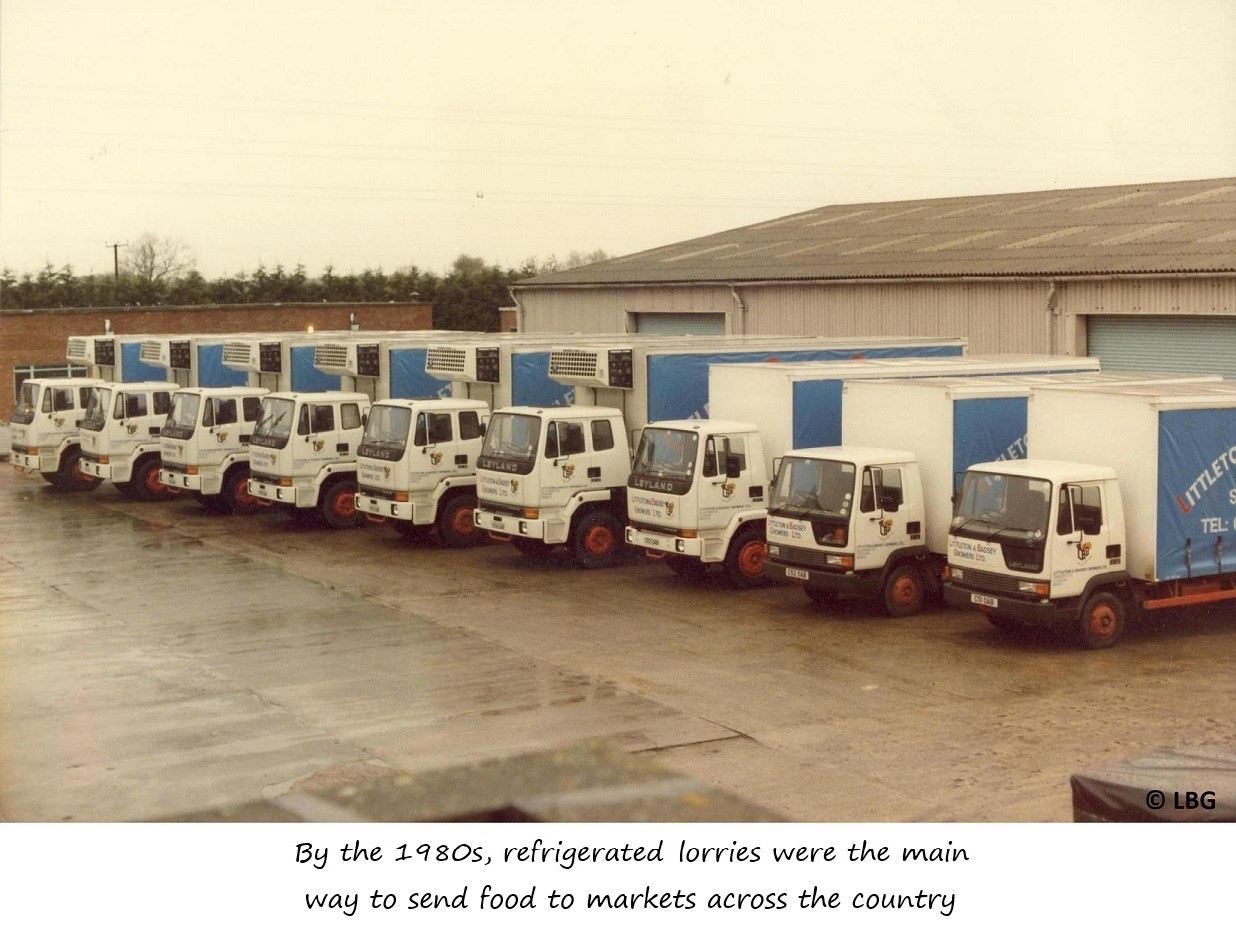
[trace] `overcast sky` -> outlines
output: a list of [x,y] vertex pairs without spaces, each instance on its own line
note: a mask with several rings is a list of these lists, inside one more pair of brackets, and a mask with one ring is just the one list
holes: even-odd
[[408,266],[443,271],[462,252],[506,265],[575,249],[627,253],[828,204],[1229,176],[1236,175],[1236,0],[1021,2],[616,3],[215,0],[211,2],[3,0],[0,20],[0,263],[21,272],[70,262],[78,272],[111,272],[111,244],[147,231],[186,239],[208,278],[280,263],[341,271]]

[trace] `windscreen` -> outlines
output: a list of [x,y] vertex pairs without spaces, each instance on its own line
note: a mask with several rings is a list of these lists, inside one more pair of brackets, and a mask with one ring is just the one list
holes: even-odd
[[952,526],[953,533],[989,539],[1002,535],[1014,536],[1024,541],[1041,541],[1045,539],[1048,527],[1051,484],[1046,480],[1028,477],[981,472],[968,472],[965,477],[955,510]]
[[33,422],[37,409],[41,386],[31,381],[24,381],[21,386],[15,410],[12,418],[14,423],[23,424],[29,424]]
[[295,403],[291,399],[267,397],[262,400],[258,418],[250,441],[253,445],[270,448],[281,449],[285,447],[290,437]]
[[165,425],[162,431],[162,436],[177,439],[188,439],[193,436],[200,408],[201,396],[195,393],[179,392],[173,396],[172,407]]
[[531,473],[535,461],[540,433],[541,419],[533,415],[498,413],[492,417],[486,432],[477,468],[525,474]]
[[853,509],[856,468],[852,463],[829,460],[787,457],[782,462],[770,500],[770,509],[776,509],[779,513],[804,517],[818,516],[847,518]]
[[628,485],[633,488],[661,491],[673,494],[683,494],[690,489],[694,476],[698,449],[699,437],[695,431],[661,428],[645,428],[641,433]]
[[406,449],[412,412],[409,408],[377,404],[371,408],[358,451],[359,456],[395,461],[401,459]]
[[92,388],[81,424],[82,429],[94,431],[100,431],[104,428],[113,393],[113,389],[101,388]]

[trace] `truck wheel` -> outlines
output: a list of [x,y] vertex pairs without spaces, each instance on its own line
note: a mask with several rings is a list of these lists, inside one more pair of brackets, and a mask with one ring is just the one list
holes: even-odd
[[249,515],[255,513],[258,509],[257,499],[248,491],[249,469],[242,467],[234,467],[225,477],[221,493],[221,498],[226,510],[234,515]]
[[830,589],[808,585],[804,585],[803,590],[807,597],[814,603],[820,606],[829,606],[835,603],[837,596],[836,591]]
[[462,548],[474,546],[478,543],[481,536],[474,523],[474,511],[477,505],[476,496],[467,494],[457,494],[441,504],[435,525],[439,538],[444,545],[453,548]]
[[1079,621],[1078,633],[1082,646],[1091,649],[1099,649],[1111,647],[1119,641],[1123,635],[1126,621],[1126,610],[1123,602],[1110,592],[1100,592],[1091,596],[1084,605]]
[[701,579],[707,575],[708,565],[701,560],[690,557],[672,555],[665,558],[665,562],[671,571],[684,579],[695,580]]
[[623,544],[623,528],[617,518],[609,512],[597,510],[584,515],[577,523],[571,542],[572,557],[579,566],[586,569],[606,568],[616,564]]
[[91,476],[82,472],[80,467],[81,451],[76,448],[69,448],[62,454],[59,468],[55,474],[55,478],[51,480],[53,487],[61,491],[90,491],[98,487],[101,482],[99,478]]
[[332,484],[323,494],[319,508],[322,518],[329,527],[336,529],[358,528],[363,522],[365,517],[356,509],[355,498],[357,487],[354,481],[345,479]]
[[756,527],[752,526],[737,533],[731,544],[724,563],[725,571],[732,585],[739,589],[750,589],[766,584],[763,572],[767,551],[767,546],[764,537]]
[[521,554],[535,560],[545,559],[551,547],[541,540],[516,536],[512,536],[510,542]]
[[883,589],[883,599],[887,613],[893,617],[903,617],[913,615],[921,609],[923,601],[923,584],[917,567],[912,563],[903,563],[894,568],[887,576]]
[[138,465],[131,482],[132,495],[142,501],[159,501],[171,499],[172,495],[170,491],[159,479],[160,467],[160,461],[156,458],[151,458],[143,461]]

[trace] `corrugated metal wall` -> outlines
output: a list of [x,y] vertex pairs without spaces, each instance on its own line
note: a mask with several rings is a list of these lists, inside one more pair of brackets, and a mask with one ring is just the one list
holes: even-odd
[[[1053,290],[1052,280],[1016,281],[789,284],[737,286],[737,291],[747,309],[745,330],[749,333],[837,336],[961,336],[969,339],[971,352],[1086,353],[1086,317],[1091,314],[1198,315],[1236,315],[1236,276],[1204,278],[1158,278],[1059,282]],[[620,332],[628,328],[628,312],[729,313],[734,332],[742,332],[738,307],[728,286],[615,287],[517,290],[526,312],[522,326],[529,332],[569,331]]]

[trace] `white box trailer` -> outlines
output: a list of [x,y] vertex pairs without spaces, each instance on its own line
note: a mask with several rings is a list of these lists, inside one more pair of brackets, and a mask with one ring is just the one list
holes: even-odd
[[445,339],[468,341],[489,336],[480,332],[428,330],[427,331],[375,332],[358,335],[353,339],[322,341],[316,345],[312,363],[319,372],[339,378],[340,390],[362,392],[373,401],[394,398],[418,398],[439,397],[450,391],[448,383],[426,372],[426,355],[431,346]]
[[858,339],[773,336],[712,337],[698,336],[676,345],[585,346],[565,347],[551,352],[549,377],[591,391],[575,393],[578,402],[614,407],[623,412],[629,432],[655,421],[713,417],[709,367],[721,364],[775,364],[906,357],[961,357],[968,347],[963,339],[904,338]]
[[[1089,357],[1080,357],[997,354],[956,358],[887,358],[827,361],[800,364],[770,363],[712,365],[709,370],[709,388],[712,416],[758,424],[771,455],[780,455],[788,450],[842,444],[843,386],[847,380],[1010,375],[1019,376],[1056,372],[1074,373],[1099,371],[1099,360]],[[898,444],[893,437],[879,445]]]
[[1139,385],[1101,389],[1058,387],[1036,389],[1029,404],[1028,443],[1033,457],[1015,463],[978,463],[967,472],[952,519],[945,596],[951,606],[980,609],[1001,630],[1027,625],[1072,626],[1086,647],[1106,647],[1119,641],[1128,618],[1149,610],[1236,600],[1236,574],[1231,551],[1236,519],[1236,385],[1220,384]]
[[120,334],[70,336],[67,341],[66,359],[70,364],[86,366],[88,377],[110,382],[160,381],[166,378],[165,370],[141,360],[141,343],[152,335]]

